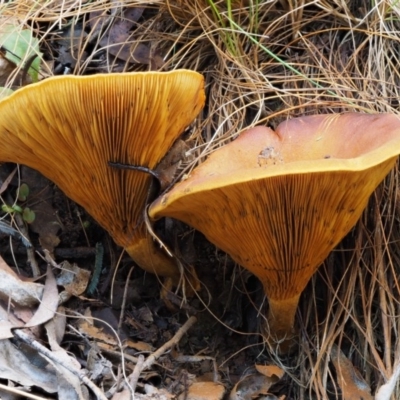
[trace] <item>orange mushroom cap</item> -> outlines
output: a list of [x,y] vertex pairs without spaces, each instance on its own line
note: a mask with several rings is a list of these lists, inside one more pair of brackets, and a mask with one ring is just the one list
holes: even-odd
[[155,251],[154,246],[148,236],[143,223],[143,214],[152,177],[144,172],[113,168],[108,165],[108,161],[141,166],[154,169],[168,151],[174,142],[199,113],[205,103],[204,78],[194,71],[178,70],[170,72],[148,72],[94,75],[81,77],[75,76],[54,77],[19,90],[0,102],[0,161],[19,162],[37,170],[56,183],[68,196],[86,209],[111,235],[118,244],[125,248],[134,257],[138,241],[142,241],[150,251],[139,250],[139,258],[145,258],[137,262],[144,268],[165,275],[177,273],[177,268],[170,266],[146,266],[146,255]]
[[[275,132],[267,127],[256,127],[241,134],[236,140],[217,150],[185,180],[175,185],[171,191],[158,198],[149,208],[149,216],[154,219],[166,216],[181,220],[202,232],[214,244],[229,254],[238,263],[256,275],[261,281],[270,300],[270,307],[280,303],[280,312],[276,306],[274,319],[283,327],[282,335],[287,335],[292,328],[295,310],[300,295],[310,278],[329,253],[357,222],[372,192],[393,167],[400,151],[400,119],[393,115],[367,115],[350,113],[341,115],[319,115],[293,119],[279,125]],[[288,312],[292,309],[291,321],[284,321]]]

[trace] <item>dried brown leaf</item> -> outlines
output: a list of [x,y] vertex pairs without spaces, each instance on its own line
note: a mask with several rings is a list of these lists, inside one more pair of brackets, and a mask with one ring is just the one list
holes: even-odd
[[225,393],[225,387],[221,384],[213,382],[194,382],[189,388],[187,393],[182,393],[178,398],[178,400],[184,400],[182,399],[193,400],[218,400],[222,399]]
[[64,287],[65,291],[71,295],[75,296],[79,296],[84,293],[87,287],[90,278],[91,272],[87,270],[79,268],[76,264],[71,264],[67,261],[63,261],[60,265],[62,269],[60,273],[57,278],[57,284]]
[[[57,363],[51,360],[48,360],[54,367],[57,372],[57,381],[59,398],[78,399],[85,399],[86,397],[82,391],[79,378],[63,365],[69,366],[73,369],[80,370],[81,367],[78,361],[71,357],[64,349],[59,346],[64,333],[62,330],[63,326],[65,330],[65,317],[61,319],[61,326],[55,322],[55,318],[45,324],[46,332],[49,340],[49,344],[53,354],[61,361]],[[64,315],[62,308],[61,311],[61,315]]]
[[13,337],[13,334],[11,329],[16,327],[9,321],[0,319],[0,340],[8,339]]
[[[57,384],[55,372],[52,368],[37,365],[37,363],[34,359],[30,359],[21,349],[17,349],[9,340],[0,340],[0,379],[7,379],[25,386],[38,386],[49,393],[53,393],[57,391]],[[33,353],[32,357],[37,357],[37,353]]]
[[[163,59],[158,51],[152,51],[151,46],[133,38],[134,29],[137,21],[141,16],[144,10],[144,7],[128,7],[123,10],[122,14],[114,18],[114,21],[100,41],[100,46],[107,49],[108,54],[126,62],[141,64],[151,64],[155,69],[159,69],[163,64]],[[108,16],[100,12],[93,12],[91,15],[91,26],[94,27],[94,33],[98,34],[98,30],[102,29],[108,20]]]
[[258,372],[264,375],[269,378],[273,378],[275,377],[278,379],[275,381],[279,381],[283,377],[285,373],[283,369],[275,365],[260,365],[256,364],[255,367]]
[[85,317],[80,319],[78,323],[78,327],[80,332],[84,334],[90,338],[99,340],[105,343],[109,344],[113,346],[117,346],[118,342],[115,336],[116,335],[104,333],[102,328],[96,327],[92,318],[90,309],[88,307],[85,312]]
[[59,345],[64,337],[66,325],[66,318],[65,311],[64,307],[60,306],[57,310],[57,312],[54,317],[54,318],[47,322],[45,326],[49,340],[51,348],[55,347],[55,344],[52,344],[52,341]]
[[43,324],[53,318],[56,312],[58,305],[58,291],[56,281],[50,266],[48,266],[47,271],[47,276],[44,289],[42,298],[39,306],[37,310],[31,319],[26,323],[25,327],[31,327]]
[[71,69],[75,68],[79,54],[84,58],[86,58],[86,52],[81,53],[81,48],[85,40],[86,40],[87,34],[81,26],[73,25],[63,33],[59,44],[57,61],[63,65],[68,65]]
[[123,343],[129,348],[134,349],[140,352],[150,352],[154,351],[154,347],[151,345],[143,341],[135,342],[131,340],[128,340]]
[[334,365],[336,370],[338,383],[342,391],[343,400],[372,400],[371,390],[369,386],[362,377],[359,372],[342,352],[342,351],[335,346],[332,349],[332,355],[331,360]]
[[37,304],[42,296],[44,287],[40,284],[32,282],[24,282],[19,277],[5,262],[0,255],[0,297],[6,301],[10,299],[17,304],[24,306],[33,306]]
[[65,350],[58,346],[58,350],[53,350],[52,352],[62,363],[56,363],[49,359],[48,360],[53,366],[57,372],[57,392],[60,399],[62,398],[74,400],[84,400],[89,398],[83,393],[87,393],[85,389],[83,392],[80,382],[79,378],[68,369],[63,366],[63,364],[68,365],[72,368],[75,368],[76,370],[80,370],[80,364],[70,356],[68,354]]
[[232,390],[230,394],[229,400],[252,400],[260,395],[267,395],[270,388],[273,384],[277,383],[281,379],[274,373],[269,377],[263,374],[255,374],[247,375],[236,384]]
[[6,310],[7,305],[0,302],[0,340],[1,340],[13,337],[12,328],[23,327],[24,323],[14,315],[13,310]]

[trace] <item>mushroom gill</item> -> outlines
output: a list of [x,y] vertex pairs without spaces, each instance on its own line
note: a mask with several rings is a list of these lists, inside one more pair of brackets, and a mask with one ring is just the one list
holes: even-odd
[[292,119],[280,124],[275,131],[266,127],[256,127],[241,134],[236,140],[217,150],[185,180],[175,185],[171,191],[155,200],[149,209],[149,216],[154,219],[166,216],[181,220],[202,232],[210,241],[230,255],[238,263],[256,275],[262,283],[269,301],[268,322],[268,337],[279,344],[281,353],[287,351],[295,334],[294,327],[295,314],[300,296],[310,278],[331,251],[356,223],[367,204],[370,195],[393,167],[400,151],[400,119],[393,115],[367,115],[350,113],[341,115],[319,115]]
[[205,101],[203,76],[193,71],[177,70],[170,72],[147,72],[55,77],[23,88],[0,102],[0,161],[21,163],[39,171],[59,186],[67,196],[85,208],[111,235],[117,244],[125,248],[139,266],[150,272],[175,278],[180,275],[176,263],[156,246],[146,230],[144,223],[144,212],[153,176],[137,170],[117,169],[109,166],[109,162],[134,165],[153,170],[183,131],[199,113]]

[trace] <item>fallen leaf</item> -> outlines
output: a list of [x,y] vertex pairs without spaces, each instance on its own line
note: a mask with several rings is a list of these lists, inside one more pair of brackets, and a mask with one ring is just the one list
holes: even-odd
[[79,363],[67,354],[66,351],[61,348],[57,351],[53,350],[52,353],[63,363],[56,363],[49,359],[48,358],[48,362],[53,365],[54,368],[57,372],[57,388],[58,398],[62,399],[81,400],[88,398],[89,397],[84,396],[83,393],[79,378],[68,369],[63,366],[62,364],[68,365],[75,368],[75,369],[80,370]]
[[55,393],[57,390],[57,381],[55,372],[52,367],[44,366],[39,367],[34,360],[31,361],[21,350],[16,348],[9,340],[0,340],[0,379],[7,379],[25,386],[37,386],[50,393]]
[[23,282],[18,276],[5,262],[0,255],[0,297],[8,301],[9,299],[18,304],[24,306],[33,306],[37,304],[42,297],[44,287],[40,284],[32,282]]
[[48,338],[49,338],[49,344],[53,354],[56,356],[59,362],[55,362],[45,357],[48,361],[55,369],[57,373],[57,391],[59,399],[64,399],[79,400],[88,398],[83,393],[79,378],[68,369],[64,367],[67,366],[77,371],[81,369],[79,362],[70,356],[64,349],[59,346],[58,340],[57,327],[53,320],[50,320],[45,326]]
[[189,388],[187,393],[182,393],[178,398],[178,400],[218,400],[222,399],[225,393],[225,387],[221,384],[213,382],[194,382]]
[[260,395],[269,395],[268,390],[269,392],[270,387],[279,381],[283,377],[284,373],[279,367],[271,366],[266,366],[256,365],[256,369],[262,371],[262,373],[250,374],[241,379],[234,387],[230,393],[229,400],[252,400]]
[[[120,317],[118,312],[109,307],[102,307],[104,308],[93,309],[92,312],[94,326],[101,329],[102,332],[111,336],[115,337],[116,333],[119,328],[119,321]],[[125,329],[121,329],[119,333],[119,340],[124,341],[128,338],[128,334]]]
[[65,333],[66,326],[67,320],[65,312],[65,308],[63,306],[59,306],[61,307],[58,307],[57,311],[53,319],[46,323],[46,330],[52,330],[51,337],[57,344],[61,343]]
[[84,293],[87,287],[90,278],[91,272],[87,270],[79,268],[76,264],[71,264],[67,261],[65,261],[60,264],[61,268],[61,273],[57,277],[56,281],[59,286],[63,286],[66,292],[74,296],[79,296]]
[[[115,334],[111,333],[113,332],[108,329],[105,333],[104,328],[105,324],[104,323],[99,326],[94,326],[94,321],[89,308],[87,308],[85,312],[85,318],[81,318],[78,322],[78,328],[80,332],[86,336],[91,339],[95,339],[98,341],[97,345],[103,350],[109,351],[113,351],[115,348],[119,348],[120,343],[117,339]],[[150,352],[154,350],[152,346],[144,342],[135,342],[128,339],[123,341],[125,347],[139,351],[146,352]],[[99,314],[104,316],[104,314]],[[114,322],[111,324],[114,325]]]
[[[150,45],[145,44],[139,41],[134,38],[134,30],[137,20],[143,15],[144,7],[128,7],[123,10],[121,15],[115,18],[111,26],[108,30],[106,35],[104,35],[100,41],[100,46],[106,49],[108,54],[123,61],[140,64],[150,64],[153,69],[160,69],[164,62],[162,56],[158,50],[153,51]],[[90,25],[96,30],[102,29],[107,21],[109,16],[101,12],[92,12]]]
[[78,328],[81,333],[87,336],[92,339],[96,339],[104,342],[113,346],[118,346],[118,342],[114,334],[108,334],[104,332],[102,328],[96,327],[94,324],[94,320],[91,314],[91,311],[88,307],[85,311],[85,316],[78,320]]
[[[11,330],[13,328],[15,328],[15,325],[11,322],[7,320],[2,318],[0,314],[0,340],[11,338],[14,336]],[[0,313],[1,315],[1,311]]]
[[260,365],[256,364],[255,367],[258,372],[264,375],[269,378],[273,378],[274,376],[278,379],[275,381],[279,381],[283,377],[285,373],[283,369],[277,366],[273,365]]
[[2,25],[0,35],[0,46],[5,53],[5,58],[19,67],[23,68],[28,67],[27,71],[33,82],[38,82],[38,76],[42,54],[39,49],[39,43],[38,39],[34,38],[30,29],[21,29],[21,24],[18,24],[16,20],[14,23],[4,24]]
[[14,305],[12,309],[13,313],[18,320],[22,322],[23,322],[23,326],[31,319],[34,313],[35,309],[34,307],[30,307],[24,306]]
[[359,372],[336,345],[332,347],[331,360],[335,367],[337,376],[337,380],[342,392],[343,400],[372,400],[371,391],[369,386],[362,377]]
[[87,34],[82,26],[78,26],[73,23],[70,27],[61,34],[61,38],[58,43],[59,44],[57,61],[64,66],[67,66],[73,70],[77,63],[78,56],[82,58],[82,59],[86,59],[87,55],[87,51],[82,51],[82,48],[87,38]]
[[136,342],[135,342],[131,340],[126,340],[124,343],[125,346],[129,348],[133,349],[140,352],[150,352],[154,351],[154,347],[148,343],[142,341]]
[[12,330],[14,328],[20,328],[24,326],[24,322],[19,319],[14,315],[13,310],[6,309],[7,305],[3,304],[2,305],[0,301],[0,340],[7,339],[14,337]]
[[46,280],[42,298],[39,306],[32,318],[26,323],[25,327],[31,327],[43,324],[53,318],[56,312],[58,305],[58,291],[56,282],[52,271],[49,265],[47,269]]

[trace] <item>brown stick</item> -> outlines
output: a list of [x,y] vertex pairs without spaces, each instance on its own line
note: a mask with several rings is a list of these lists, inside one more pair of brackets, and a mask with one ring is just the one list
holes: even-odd
[[141,371],[145,370],[152,366],[156,360],[160,357],[168,350],[174,346],[179,343],[179,342],[183,336],[197,321],[197,317],[191,316],[186,322],[176,333],[172,339],[167,342],[157,350],[146,359],[142,366]]

